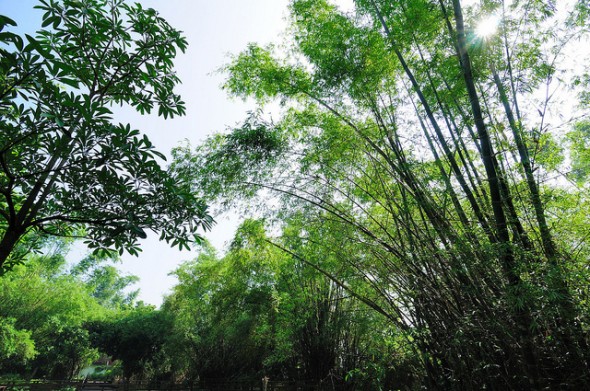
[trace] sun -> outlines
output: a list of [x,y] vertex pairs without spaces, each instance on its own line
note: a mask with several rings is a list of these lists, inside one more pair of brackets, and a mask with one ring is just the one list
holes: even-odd
[[495,14],[492,14],[480,20],[476,28],[476,35],[482,38],[486,38],[491,36],[497,31],[500,20],[499,16]]

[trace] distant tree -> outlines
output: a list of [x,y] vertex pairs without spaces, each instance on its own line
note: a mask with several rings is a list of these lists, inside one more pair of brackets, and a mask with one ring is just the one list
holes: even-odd
[[81,368],[90,363],[96,358],[96,350],[91,347],[88,341],[88,333],[82,326],[83,322],[104,317],[110,310],[100,306],[92,295],[92,287],[69,273],[65,258],[68,246],[61,240],[45,241],[46,255],[30,255],[26,260],[26,265],[16,265],[12,272],[0,278],[0,374],[13,373],[24,377],[32,375],[42,377],[65,379],[75,376]]
[[138,305],[137,307],[124,311],[109,319],[89,322],[86,327],[89,333],[92,346],[109,355],[114,359],[121,361],[124,377],[128,380],[133,376],[140,378],[149,377],[155,373],[161,359],[163,346],[169,336],[169,332],[171,327],[170,320],[166,314],[149,306]]
[[102,307],[114,309],[132,305],[139,293],[138,289],[129,291],[128,288],[139,281],[139,277],[132,275],[122,275],[115,265],[107,263],[110,261],[117,261],[119,258],[105,257],[101,257],[94,255],[89,255],[84,258],[71,269],[70,273],[84,282],[91,294]]
[[36,8],[44,12],[42,26],[35,37],[26,34],[24,38],[6,29],[17,24],[7,16],[0,16],[0,271],[8,271],[37,241],[31,240],[21,247],[23,237],[70,236],[75,228],[90,247],[99,250],[115,250],[138,254],[137,239],[146,237],[146,228],[161,233],[161,239],[182,248],[197,237],[197,228],[208,229],[212,222],[204,203],[184,190],[179,180],[160,166],[158,159],[164,159],[146,136],[126,125],[114,122],[110,106],[114,104],[129,104],[143,114],[157,107],[159,115],[165,118],[185,114],[185,104],[173,90],[179,80],[173,70],[173,59],[178,50],[185,51],[187,44],[185,38],[152,9],[144,9],[140,4],[130,5],[123,0],[54,1],[41,0]]
[[[88,331],[79,324],[69,324],[61,322],[55,319],[52,319],[45,325],[43,339],[46,343],[41,347],[37,359],[32,362],[36,370],[35,377],[46,377],[52,379],[71,379],[78,375],[79,372],[98,358],[98,354],[97,350],[91,347]],[[91,314],[84,314],[85,317]]]
[[26,366],[27,362],[34,358],[38,352],[35,349],[35,344],[31,337],[30,331],[17,329],[14,324],[16,319],[2,317],[0,320],[0,345],[3,349],[0,349],[0,373],[12,373]]

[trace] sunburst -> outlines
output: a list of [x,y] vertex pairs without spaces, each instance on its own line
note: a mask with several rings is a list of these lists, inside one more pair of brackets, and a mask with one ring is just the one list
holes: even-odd
[[497,30],[500,22],[500,18],[497,14],[492,14],[480,20],[478,23],[475,31],[476,35],[482,38],[487,38],[494,34]]

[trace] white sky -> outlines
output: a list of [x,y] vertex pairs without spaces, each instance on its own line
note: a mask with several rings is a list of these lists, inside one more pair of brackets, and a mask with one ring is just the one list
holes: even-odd
[[[254,108],[254,104],[230,99],[219,89],[224,77],[214,72],[228,60],[228,54],[237,54],[251,42],[263,44],[279,41],[281,33],[285,30],[288,0],[140,0],[144,6],[155,8],[174,27],[184,32],[189,44],[187,52],[178,56],[175,61],[177,73],[182,81],[179,91],[187,105],[187,116],[165,120],[154,115],[142,116],[129,109],[117,110],[115,120],[130,124],[148,135],[159,151],[166,154],[183,140],[188,139],[194,147],[208,135],[244,120],[246,111]],[[169,248],[167,244],[158,242],[157,235],[153,234],[141,243],[143,250],[139,257],[123,255],[123,264],[118,266],[123,272],[139,276],[141,293],[139,299],[151,304],[160,305],[163,297],[177,281],[168,274],[182,262],[194,258],[194,253]],[[19,24],[19,30],[31,34],[40,27],[41,12],[32,8],[38,3],[34,0],[0,0],[0,13],[13,19]],[[219,250],[232,238],[237,222],[237,217],[220,217],[212,232],[205,235]],[[353,0],[336,0],[343,7],[351,7]]]
[[[125,110],[125,120],[146,133],[160,151],[167,153],[182,140],[188,139],[194,147],[208,135],[234,125],[245,118],[245,113],[254,106],[238,100],[229,99],[220,87],[224,77],[215,71],[228,60],[228,55],[238,53],[246,47],[249,42],[269,43],[274,41],[286,27],[287,0],[142,0],[142,4],[157,9],[170,24],[184,33],[190,43],[187,52],[175,60],[176,69],[182,84],[178,90],[187,105],[187,116],[164,120],[156,116],[142,116],[129,110]],[[125,255],[120,269],[140,277],[140,299],[159,306],[163,297],[176,282],[176,278],[167,275],[182,262],[194,258],[196,254],[186,251],[180,252],[157,240],[155,233],[142,242],[143,251],[139,257]],[[219,217],[212,232],[208,232],[205,236],[217,248],[221,250],[232,237],[237,223],[236,218]]]

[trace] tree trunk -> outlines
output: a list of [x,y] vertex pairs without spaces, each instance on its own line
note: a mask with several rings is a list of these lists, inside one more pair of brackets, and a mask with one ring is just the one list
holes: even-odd
[[0,243],[0,275],[2,275],[8,265],[7,266],[7,262],[16,245],[22,236],[24,234],[10,225],[5,232],[3,237]]
[[[494,154],[492,142],[484,122],[472,71],[470,57],[468,53],[461,5],[459,0],[453,0],[454,14],[456,24],[457,44],[458,55],[471,105],[474,122],[480,139],[482,160],[488,179],[493,212],[496,222],[495,226],[500,246],[500,258],[510,285],[517,290],[521,282],[513,252],[509,234],[506,215],[504,210],[500,179],[497,165],[494,161]],[[523,348],[522,352],[530,386],[533,390],[540,388],[541,378],[537,360],[535,356],[530,328],[531,324],[530,315],[525,301],[524,308],[515,309],[515,319],[517,323]]]

